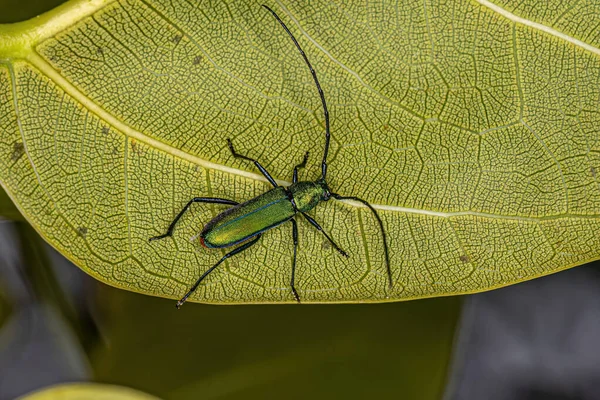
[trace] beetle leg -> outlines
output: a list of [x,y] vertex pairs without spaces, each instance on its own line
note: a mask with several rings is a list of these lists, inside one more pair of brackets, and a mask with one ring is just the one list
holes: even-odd
[[226,254],[213,266],[208,270],[201,275],[200,277],[186,294],[177,302],[176,307],[179,309],[185,302],[196,290],[202,281],[218,266],[224,261],[228,258],[247,249],[256,243],[261,236],[259,233],[256,237]]
[[294,167],[293,176],[293,183],[297,183],[298,181],[298,169],[303,168],[305,167],[308,159],[309,154],[308,150],[305,154],[302,162]]
[[265,177],[274,187],[278,187],[278,184],[276,182],[265,168],[256,160],[246,156],[236,153],[233,146],[231,139],[227,139],[228,146],[234,158],[240,158],[245,160],[252,161],[259,170]]
[[382,221],[379,216],[376,210],[366,201],[357,197],[353,196],[342,196],[335,193],[331,193],[331,196],[338,200],[352,200],[360,202],[366,206],[372,211],[378,222],[380,227],[383,239],[384,251],[385,258],[388,278],[389,288],[391,289],[393,285],[392,280],[392,276],[389,258],[389,254],[386,235],[383,225]]
[[295,278],[296,261],[297,257],[298,237],[298,233],[297,224],[294,218],[290,219],[292,223],[292,231],[294,248],[293,255],[292,269],[291,280],[291,288],[294,296],[298,303],[300,303],[300,298],[295,288],[294,282]]
[[179,220],[188,209],[191,204],[196,202],[205,203],[210,203],[232,205],[238,205],[239,203],[235,201],[226,199],[218,198],[196,197],[191,199],[175,218],[170,225],[166,233],[162,235],[151,237],[148,241],[152,241],[160,239],[171,236],[175,226]]
[[336,244],[333,240],[323,229],[314,219],[307,214],[303,212],[302,211],[302,215],[318,230],[323,233],[323,234],[340,254],[347,258],[350,256]]

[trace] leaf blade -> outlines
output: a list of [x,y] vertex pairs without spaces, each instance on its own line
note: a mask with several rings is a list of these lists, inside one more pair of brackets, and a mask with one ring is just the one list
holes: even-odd
[[[523,26],[516,25],[470,3],[459,6],[483,14],[479,32],[485,46],[471,57],[446,51],[435,54],[435,47],[450,46],[446,37],[430,23],[437,15],[412,10],[415,27],[405,20],[391,30],[374,10],[352,13],[323,3],[317,10],[290,5],[279,7],[315,65],[330,103],[334,141],[330,163],[331,187],[345,195],[357,195],[375,203],[388,230],[395,288],[388,292],[380,236],[368,212],[351,204],[330,203],[315,209],[315,216],[353,256],[345,263],[302,223],[297,285],[304,302],[355,302],[388,301],[481,291],[537,277],[598,258],[600,244],[593,234],[598,227],[600,192],[594,170],[600,162],[600,146],[592,107],[593,90],[570,101],[569,73],[550,71],[545,79],[558,82],[566,113],[560,121],[571,128],[566,132],[553,122],[560,116],[531,47],[538,40],[551,51],[562,51],[567,59],[598,68],[598,58]],[[85,14],[66,30],[54,31],[21,61],[22,53],[0,70],[0,84],[13,98],[2,102],[0,114],[8,116],[3,133],[2,155],[21,140],[26,151],[15,163],[2,159],[0,180],[44,237],[85,271],[110,284],[148,294],[178,298],[221,254],[201,252],[189,241],[220,208],[196,206],[178,229],[175,238],[148,245],[147,238],[162,232],[189,197],[205,195],[245,200],[264,192],[267,187],[249,165],[233,161],[224,142],[231,135],[240,151],[258,158],[276,177],[285,178],[306,149],[318,155],[323,141],[319,101],[309,75],[288,41],[277,35],[276,24],[254,3],[239,3],[232,9],[169,8],[171,3],[110,2]],[[284,226],[266,234],[260,247],[231,261],[212,275],[194,299],[209,302],[294,302],[287,284],[291,270],[291,232]],[[377,44],[381,36],[379,59],[370,46],[335,46],[339,39]],[[416,50],[417,65],[401,61],[403,45]],[[414,29],[415,44],[401,37],[403,29]],[[305,176],[316,175],[319,163],[312,159]],[[451,20],[467,33],[468,18]],[[594,74],[578,75],[579,81],[594,83]],[[475,45],[475,38],[464,32],[459,39]],[[337,24],[344,27],[341,35],[330,34]],[[231,29],[220,34],[210,34],[223,25]],[[418,27],[428,27],[429,35],[419,36]]]

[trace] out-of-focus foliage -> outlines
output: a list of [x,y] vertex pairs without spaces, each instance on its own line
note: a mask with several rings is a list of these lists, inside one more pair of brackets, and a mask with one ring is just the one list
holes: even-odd
[[1,0],[0,5],[0,24],[14,23],[26,20],[32,18],[49,10],[65,2],[65,0]]
[[0,282],[0,329],[2,329],[4,323],[8,318],[10,314],[11,310],[11,306],[6,297],[4,296],[2,288],[2,282]]
[[5,190],[0,186],[0,219],[15,220],[20,220],[20,221],[24,220],[23,217],[7,194]]
[[272,399],[345,398],[352,399],[401,397],[406,399],[439,400],[443,393],[453,340],[453,334],[460,307],[460,299],[455,297],[376,305],[330,305],[226,307],[188,304],[180,310],[174,309],[175,302],[104,287],[98,294],[98,301],[107,319],[102,322],[105,344],[98,347],[92,358],[98,372],[97,379],[132,386],[170,400],[206,399]]
[[73,383],[59,385],[37,391],[34,393],[23,396],[18,400],[159,400],[158,398],[136,390],[120,386],[99,384],[91,384]]

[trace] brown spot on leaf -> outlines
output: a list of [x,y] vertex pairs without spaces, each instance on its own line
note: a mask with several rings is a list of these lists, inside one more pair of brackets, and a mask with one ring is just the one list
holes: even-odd
[[469,256],[465,255],[462,255],[458,258],[464,263],[469,263],[470,261],[470,260]]
[[88,230],[86,227],[81,227],[77,228],[77,231],[80,236],[84,238],[86,237]]
[[13,146],[13,150],[11,158],[12,161],[16,161],[20,159],[25,152],[24,144],[21,142],[15,142]]
[[382,129],[386,131],[390,129],[390,126],[388,124],[384,124],[382,127]]
[[143,155],[144,152],[142,148],[135,140],[136,139],[132,139],[131,142],[131,146],[132,152],[136,155],[140,156]]
[[96,49],[98,55],[103,55],[104,53],[104,52],[103,48],[99,47],[98,46],[97,51]]
[[103,126],[102,128],[102,132],[103,134],[107,134],[111,131],[110,130],[108,126]]
[[202,60],[202,56],[199,55],[195,57],[193,61],[193,65],[198,65],[200,64]]
[[176,35],[172,38],[172,42],[176,44],[177,44],[181,41],[182,37],[181,35]]
[[323,251],[327,251],[331,249],[332,247],[329,241],[327,240],[323,240],[321,246],[321,248]]
[[597,171],[595,167],[593,166],[590,167],[590,172],[593,178],[596,178],[597,176]]

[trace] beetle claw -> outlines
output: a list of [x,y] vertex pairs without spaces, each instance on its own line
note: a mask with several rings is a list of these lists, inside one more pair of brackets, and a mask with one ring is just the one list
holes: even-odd
[[149,238],[148,241],[151,242],[157,240],[163,239],[164,238],[169,237],[172,235],[170,234],[163,234],[165,235],[160,235]]
[[302,303],[300,301],[300,298],[295,288],[293,287],[292,286],[292,291],[295,298],[298,303]]

